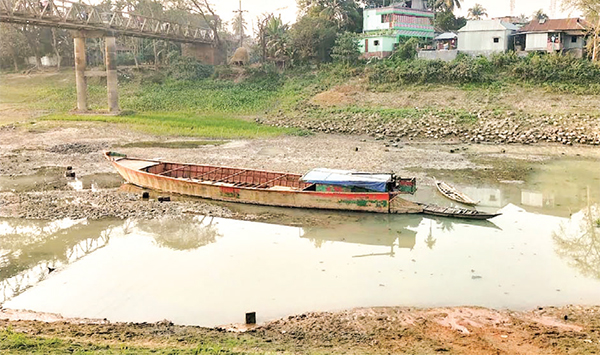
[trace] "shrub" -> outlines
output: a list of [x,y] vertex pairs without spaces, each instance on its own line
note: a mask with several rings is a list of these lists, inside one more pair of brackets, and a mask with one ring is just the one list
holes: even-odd
[[413,37],[409,39],[404,43],[402,43],[392,56],[396,58],[402,60],[409,60],[417,58],[417,48],[419,43],[418,39]]
[[332,53],[331,55],[334,61],[348,64],[352,64],[357,62],[360,55],[360,52],[357,40],[355,34],[349,32],[345,32],[338,36],[332,49]]
[[204,79],[209,77],[213,74],[214,70],[214,66],[205,64],[193,58],[187,57],[178,57],[174,59],[169,68],[169,76],[174,79],[185,80],[197,80]]

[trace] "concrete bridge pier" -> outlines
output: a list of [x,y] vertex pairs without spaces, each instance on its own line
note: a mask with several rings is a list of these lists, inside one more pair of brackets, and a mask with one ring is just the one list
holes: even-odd
[[85,36],[74,36],[75,75],[76,79],[77,99],[77,110],[80,112],[86,112],[88,108],[87,107],[87,84],[85,75],[86,65],[86,59]]
[[108,103],[109,113],[115,113],[119,112],[118,97],[118,86],[116,56],[116,41],[115,37],[105,37],[105,63],[107,74],[107,85]]
[[105,60],[107,83],[107,89],[108,107],[109,113],[117,113],[120,111],[118,103],[118,83],[117,74],[116,41],[114,34],[100,31],[73,31],[77,95],[77,112],[88,112],[87,95],[86,66],[86,47],[85,42],[86,38],[94,38],[103,37],[105,40]]

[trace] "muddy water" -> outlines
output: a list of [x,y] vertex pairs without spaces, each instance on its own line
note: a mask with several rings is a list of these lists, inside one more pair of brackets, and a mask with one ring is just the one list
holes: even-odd
[[[154,321],[168,319],[180,324],[216,325],[243,321],[245,312],[256,311],[260,322],[292,314],[316,310],[332,310],[368,306],[435,306],[474,305],[497,308],[526,309],[538,306],[573,304],[596,304],[600,298],[600,256],[596,247],[600,242],[600,183],[597,163],[581,161],[534,164],[525,181],[501,181],[483,186],[459,186],[482,203],[481,209],[504,213],[489,222],[472,222],[420,216],[389,216],[366,214],[325,214],[329,220],[339,216],[343,223],[332,222],[328,227],[296,227],[198,216],[182,220],[126,221],[107,221],[65,220],[50,222],[0,220],[0,295],[4,307],[58,313],[71,317],[107,318],[112,321]],[[448,203],[431,189],[422,188],[415,198],[441,203]],[[311,214],[318,218],[324,214],[312,212],[289,212]]]
[[119,187],[123,181],[117,174],[107,173],[92,174],[73,178],[65,178],[65,169],[58,167],[44,167],[39,169],[35,174],[29,175],[5,176],[0,176],[0,192],[9,192],[48,191],[60,189],[72,189],[77,191],[104,188],[112,188]]

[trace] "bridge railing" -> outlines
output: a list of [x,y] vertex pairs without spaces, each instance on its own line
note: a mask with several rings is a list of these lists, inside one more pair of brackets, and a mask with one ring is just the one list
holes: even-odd
[[101,6],[94,6],[79,2],[64,0],[0,0],[0,19],[7,22],[23,23],[42,26],[59,27],[70,29],[114,31],[133,36],[170,39],[197,42],[213,42],[214,38],[213,31],[209,28],[197,27],[168,20],[159,19],[128,12],[112,10]]

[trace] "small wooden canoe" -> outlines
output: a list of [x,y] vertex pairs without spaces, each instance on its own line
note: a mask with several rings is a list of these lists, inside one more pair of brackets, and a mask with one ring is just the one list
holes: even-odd
[[[206,165],[185,164],[146,159],[130,158],[125,155],[113,152],[104,152],[104,157],[109,160],[119,173],[127,182],[142,187],[173,193],[223,201],[272,206],[370,212],[396,214],[419,213],[423,212],[423,207],[417,203],[401,198],[401,194],[414,193],[417,181],[413,178],[401,178],[391,174],[373,174],[338,171],[337,176],[334,170],[322,169],[313,174],[324,181],[307,181],[304,176],[296,174]],[[346,179],[350,186],[328,181],[330,176],[336,176],[340,179]],[[383,192],[370,190],[379,187]]]
[[435,184],[439,192],[443,195],[449,199],[470,206],[476,206],[479,202],[474,200],[447,183],[439,181],[436,181]]
[[502,214],[500,213],[487,213],[469,209],[450,207],[444,207],[433,205],[420,204],[422,205],[424,214],[445,217],[479,220],[485,220],[493,218]]

